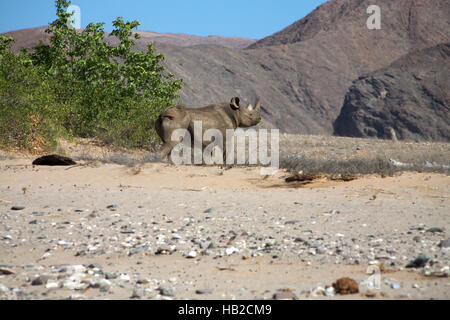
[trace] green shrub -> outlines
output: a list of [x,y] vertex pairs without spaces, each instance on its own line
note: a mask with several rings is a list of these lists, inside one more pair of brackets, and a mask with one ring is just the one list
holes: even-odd
[[182,81],[174,78],[161,64],[164,59],[163,55],[156,53],[151,42],[147,48],[147,52],[131,51],[134,44],[133,38],[139,37],[131,31],[139,25],[139,21],[125,22],[119,17],[113,23],[114,29],[110,34],[119,40],[119,45],[113,45],[105,40],[105,32],[102,23],[90,24],[82,31],[67,26],[72,14],[66,12],[71,1],[57,0],[55,4],[58,18],[45,31],[51,35],[49,44],[40,43],[31,54],[25,51],[17,55],[11,53],[8,49],[12,42],[11,38],[3,37],[0,43],[1,96],[0,101],[1,114],[0,143],[28,148],[29,142],[35,139],[32,133],[37,132],[39,136],[46,144],[50,144],[61,134],[79,137],[95,137],[115,145],[127,147],[144,147],[153,150],[159,141],[154,128],[154,123],[159,114],[171,105],[182,85]]
[[55,138],[66,134],[65,129],[58,125],[58,114],[62,114],[52,91],[53,83],[52,79],[44,77],[38,69],[33,65],[29,56],[25,51],[15,55],[8,50],[14,39],[0,36],[0,145],[21,149],[26,149],[38,152],[55,146]]

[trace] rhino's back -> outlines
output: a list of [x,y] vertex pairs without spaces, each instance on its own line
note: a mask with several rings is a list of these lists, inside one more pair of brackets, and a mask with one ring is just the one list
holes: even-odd
[[198,108],[186,108],[189,113],[191,121],[202,121],[203,129],[214,128],[221,130],[224,130],[230,128],[236,128],[237,125],[231,109],[229,106],[229,103],[220,103]]

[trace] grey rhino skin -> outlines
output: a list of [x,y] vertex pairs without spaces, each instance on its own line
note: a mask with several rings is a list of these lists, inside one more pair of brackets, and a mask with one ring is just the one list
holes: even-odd
[[[171,151],[180,141],[171,141],[172,133],[177,129],[186,129],[194,138],[194,121],[202,121],[202,138],[205,131],[209,129],[216,129],[220,131],[225,140],[227,129],[235,129],[239,127],[245,128],[253,126],[257,124],[261,121],[260,110],[261,105],[259,99],[254,107],[251,103],[241,103],[240,97],[233,97],[229,103],[225,102],[217,104],[214,104],[199,108],[189,108],[181,105],[169,108],[162,113],[157,120],[155,125],[157,133],[163,142],[163,144],[159,152],[161,159],[167,160]],[[209,143],[203,142],[203,148]],[[225,149],[225,141],[224,142],[224,151]]]

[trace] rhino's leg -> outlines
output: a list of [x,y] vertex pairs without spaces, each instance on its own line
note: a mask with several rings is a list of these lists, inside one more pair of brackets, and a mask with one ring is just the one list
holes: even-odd
[[169,157],[172,150],[178,143],[177,141],[171,141],[169,142],[163,143],[159,151],[159,155],[160,159],[166,162],[169,161]]

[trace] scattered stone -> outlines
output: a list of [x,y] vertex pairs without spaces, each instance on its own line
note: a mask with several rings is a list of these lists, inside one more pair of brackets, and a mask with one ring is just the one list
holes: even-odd
[[133,234],[137,231],[136,230],[131,228],[125,227],[126,228],[122,228],[120,232],[123,234]]
[[325,295],[329,297],[331,297],[335,296],[336,292],[334,288],[335,287],[329,286],[327,286],[325,290]]
[[377,294],[376,292],[371,290],[367,290],[365,293],[365,296],[369,298],[374,298],[378,295]]
[[176,295],[176,291],[174,287],[164,285],[160,285],[158,288],[158,292],[159,291],[161,295],[166,296],[172,297]]
[[204,209],[203,213],[209,213],[213,212],[214,209],[212,208],[210,208],[205,210]]
[[82,265],[73,265],[69,266],[66,266],[60,269],[59,272],[64,272],[70,275],[74,274],[78,274],[82,273],[86,271],[86,268]]
[[338,279],[333,285],[332,285],[335,290],[337,294],[343,294],[341,295],[358,293],[359,291],[358,283],[354,280],[350,278],[346,277]]
[[275,300],[298,300],[297,296],[291,291],[286,289],[281,289],[273,295],[272,299]]
[[146,250],[147,248],[147,246],[143,246],[143,247],[134,248],[129,251],[128,255],[131,256],[135,254],[137,254]]
[[320,286],[316,287],[311,290],[311,293],[313,297],[320,296],[324,296],[326,295],[325,290],[326,289]]
[[55,280],[50,279],[48,280],[47,281],[47,282],[45,286],[48,289],[54,289],[59,288],[61,287],[61,283],[60,282]]
[[9,288],[6,286],[0,283],[0,295],[9,293]]
[[25,209],[25,207],[23,206],[13,206],[12,205],[11,210],[18,211]]
[[199,244],[199,245],[201,249],[205,249],[210,248],[210,247],[212,244],[212,242],[210,241],[201,241]]
[[441,240],[438,246],[438,247],[443,248],[449,248],[450,246],[450,237],[449,239],[443,240]]
[[137,286],[135,288],[134,286],[132,293],[130,297],[132,299],[141,299],[145,297],[145,288],[144,288]]
[[90,269],[94,269],[96,268],[98,269],[102,269],[102,266],[100,264],[96,263],[92,263],[88,265],[89,270]]
[[109,279],[108,280],[112,279],[116,279],[118,276],[116,274],[107,272],[105,274],[105,279]]
[[406,268],[421,268],[425,266],[430,257],[424,254],[420,254],[420,255],[410,261],[406,266]]
[[99,217],[99,216],[98,212],[94,211],[88,215],[88,218],[94,218]]
[[112,205],[109,205],[105,208],[112,210],[110,211],[114,211],[119,207],[115,204],[110,204]]
[[14,275],[15,273],[14,271],[8,268],[2,268],[4,267],[0,268],[0,275]]
[[396,283],[391,283],[390,287],[393,289],[399,289],[400,288],[400,284]]
[[426,232],[436,233],[440,233],[444,232],[441,228],[435,227],[434,227],[427,229]]
[[172,251],[169,245],[165,244],[161,244],[163,245],[160,245],[157,249],[155,253],[156,255],[171,254],[172,252]]
[[197,257],[197,252],[195,250],[191,250],[193,251],[190,251],[185,254],[186,258],[193,258]]
[[33,279],[31,283],[34,286],[46,284],[50,277],[49,275],[39,275]]
[[71,275],[68,279],[63,282],[63,287],[68,289],[71,290],[82,290],[88,287],[90,285],[87,283],[81,282],[82,280],[85,276],[85,274],[78,273],[74,273],[76,274]]
[[195,292],[195,293],[200,295],[205,294],[212,294],[213,290],[210,288],[206,288],[204,289],[197,289]]
[[239,249],[235,247],[230,247],[228,248],[227,249],[226,247],[225,252],[227,255],[231,255],[236,252],[239,252]]
[[32,164],[35,165],[56,166],[63,166],[74,165],[77,163],[70,158],[58,155],[47,155],[38,158],[33,161]]
[[123,281],[128,282],[131,280],[130,276],[127,274],[122,273],[121,275],[120,273],[119,279]]
[[112,284],[111,281],[110,281],[106,279],[91,279],[89,283],[89,287],[92,288],[98,288],[102,290],[103,291],[108,291]]

